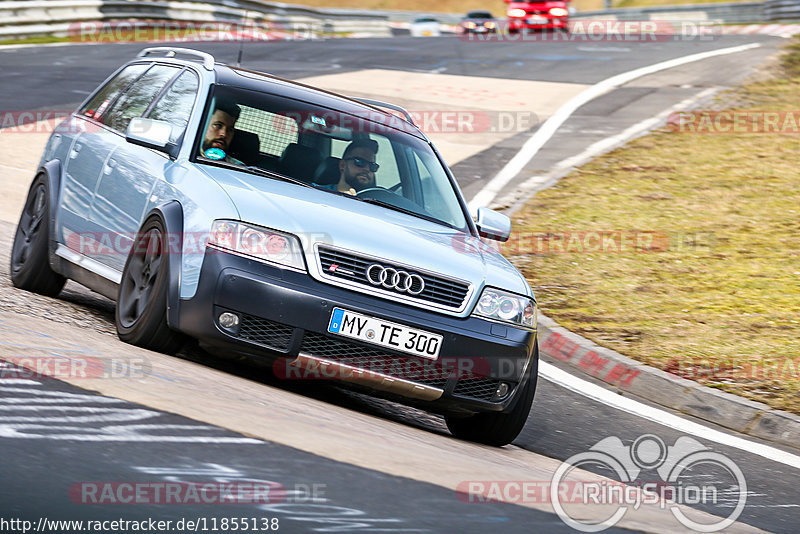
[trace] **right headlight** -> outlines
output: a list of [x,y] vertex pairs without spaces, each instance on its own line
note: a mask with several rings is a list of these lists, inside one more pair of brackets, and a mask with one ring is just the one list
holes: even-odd
[[535,330],[537,325],[536,318],[536,302],[529,298],[504,291],[486,287],[483,292],[474,310],[473,315],[507,323]]
[[263,228],[232,220],[215,220],[212,225],[211,234],[209,244],[224,249],[249,256],[266,262],[273,263],[300,270],[305,270],[301,243],[296,236],[275,230]]

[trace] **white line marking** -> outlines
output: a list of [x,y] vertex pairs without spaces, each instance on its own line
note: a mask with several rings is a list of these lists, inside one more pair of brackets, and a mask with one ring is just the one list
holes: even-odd
[[481,191],[477,193],[469,203],[470,212],[475,213],[478,207],[488,205],[505,186],[518,175],[565,121],[578,109],[589,101],[637,78],[671,68],[713,57],[745,51],[762,46],[757,43],[744,45],[695,54],[665,61],[616,75],[606,79],[585,90],[560,107],[526,142],[520,150]]
[[[0,415],[0,427],[7,426],[8,423],[29,423],[33,424],[46,422],[61,423],[105,423],[143,420],[160,416],[158,412],[140,409],[83,407],[47,407],[39,410],[61,412],[81,412],[89,415],[62,415],[48,416],[36,415],[32,416]],[[15,407],[17,412],[25,407]]]
[[124,400],[97,396],[87,395],[82,397],[62,398],[39,398],[34,396],[28,397],[0,398],[0,405],[5,404],[37,404],[56,404],[61,405],[77,403],[127,403]]
[[716,92],[718,88],[709,88],[680,102],[655,116],[633,125],[618,134],[603,139],[587,147],[583,152],[565,159],[553,166],[549,173],[538,175],[534,175],[516,188],[514,192],[501,199],[501,203],[506,204],[518,202],[520,198],[534,191],[545,189],[570,169],[586,163],[595,157],[642,134],[656,127],[665,122],[669,115],[675,112],[688,109],[697,102]]
[[15,378],[0,378],[0,384],[23,385],[42,385],[37,381],[27,379]]
[[800,456],[766,445],[721,432],[716,430],[682,418],[666,411],[652,407],[574,376],[546,362],[539,361],[539,376],[569,390],[617,409],[694,436],[735,448],[796,468],[800,470]]
[[[21,406],[7,405],[0,405],[0,411],[30,411],[37,412],[37,416],[44,412],[72,412],[95,413],[116,413],[141,411],[141,409],[133,409],[114,407],[98,407],[76,406],[67,406],[39,405],[39,401],[35,401],[28,405]],[[157,412],[148,411],[148,413],[158,415]]]

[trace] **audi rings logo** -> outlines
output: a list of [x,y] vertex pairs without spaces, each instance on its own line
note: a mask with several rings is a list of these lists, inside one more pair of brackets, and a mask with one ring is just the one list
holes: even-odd
[[383,266],[379,264],[371,264],[366,271],[367,280],[373,285],[407,293],[411,295],[419,295],[424,289],[425,283],[422,277],[417,274],[411,274],[405,271]]

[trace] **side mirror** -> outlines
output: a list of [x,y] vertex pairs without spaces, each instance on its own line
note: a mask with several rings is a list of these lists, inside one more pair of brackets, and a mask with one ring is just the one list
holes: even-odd
[[477,218],[476,225],[480,236],[502,242],[506,242],[509,238],[511,233],[511,220],[507,216],[495,211],[481,206],[477,211]]
[[133,144],[160,151],[166,153],[174,158],[177,147],[177,145],[169,140],[172,132],[172,126],[167,122],[144,118],[133,118],[128,125],[126,132],[126,140]]

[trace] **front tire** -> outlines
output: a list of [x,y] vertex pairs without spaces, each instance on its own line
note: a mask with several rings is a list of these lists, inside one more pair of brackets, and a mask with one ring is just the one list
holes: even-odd
[[167,301],[169,278],[168,274],[167,237],[164,223],[159,216],[153,215],[147,219],[137,234],[125,265],[118,293],[115,314],[115,320],[118,336],[122,341],[158,352],[173,354],[181,348],[184,342],[183,336],[170,329],[167,323]]
[[447,426],[453,436],[457,438],[499,447],[509,444],[519,435],[527,420],[531,407],[535,392],[538,374],[538,346],[529,369],[529,375],[522,391],[518,392],[519,397],[511,410],[504,413],[482,412],[465,417],[445,416]]
[[64,286],[66,279],[51,269],[49,262],[49,229],[50,217],[49,186],[44,176],[40,175],[32,182],[16,231],[11,251],[10,268],[10,278],[15,287],[48,296],[56,296]]

